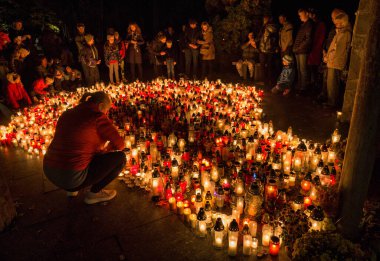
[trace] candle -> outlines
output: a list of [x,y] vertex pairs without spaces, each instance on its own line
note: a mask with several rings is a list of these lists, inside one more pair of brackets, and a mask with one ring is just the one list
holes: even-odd
[[183,203],[184,202],[181,201],[177,202],[177,214],[182,215],[184,214],[184,210]]
[[194,229],[196,228],[197,220],[197,215],[195,214],[190,214],[189,218],[191,227]]
[[214,247],[218,249],[222,249],[223,245],[224,235],[224,226],[221,218],[219,217],[218,217],[215,224],[214,229]]
[[272,229],[269,225],[269,227],[263,228],[262,235],[262,245],[265,246],[269,246],[270,238],[272,234]]
[[252,236],[250,235],[244,235],[243,238],[243,255],[251,255],[252,253]]
[[169,201],[169,206],[171,211],[174,211],[176,207],[176,201],[175,197],[171,197],[170,199],[169,197],[168,203]]
[[255,236],[253,239],[252,237],[252,248],[253,250],[257,250],[258,246],[258,240]]
[[188,208],[184,208],[183,213],[185,217],[185,221],[186,223],[190,223],[190,221],[191,209],[187,207]]
[[239,197],[238,196],[237,201],[236,207],[239,213],[239,215],[243,214],[244,206],[244,199],[243,197]]
[[304,201],[302,196],[298,196],[293,202],[292,207],[294,211],[301,210],[302,210],[302,206],[304,205],[302,205]]
[[197,235],[202,238],[207,236],[207,226],[206,222],[207,216],[205,212],[204,208],[200,208],[200,209],[197,215]]
[[236,256],[237,252],[237,244],[238,240],[237,237],[232,236],[234,237],[229,237],[229,241],[228,254],[230,256]]
[[276,236],[272,236],[270,240],[269,247],[269,252],[271,256],[277,256],[279,254],[280,246],[280,241],[278,237]]
[[255,237],[257,233],[257,222],[255,221],[251,221],[249,222],[250,234],[254,237]]
[[304,209],[305,209],[312,204],[312,201],[310,197],[304,197]]

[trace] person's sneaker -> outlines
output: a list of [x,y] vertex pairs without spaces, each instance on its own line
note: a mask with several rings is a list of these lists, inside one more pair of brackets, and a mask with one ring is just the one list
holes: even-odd
[[78,193],[80,192],[76,191],[72,191],[74,192],[67,191],[67,197],[74,197],[78,196]]
[[95,204],[101,202],[108,201],[112,199],[116,196],[117,193],[116,190],[101,190],[100,192],[96,193],[94,193],[90,191],[87,194],[84,200],[85,203],[88,204]]
[[273,94],[278,94],[282,92],[280,88],[277,87],[279,86],[276,86],[272,88],[271,91]]
[[287,88],[287,90],[286,88],[283,92],[283,96],[288,96],[290,94],[291,90]]

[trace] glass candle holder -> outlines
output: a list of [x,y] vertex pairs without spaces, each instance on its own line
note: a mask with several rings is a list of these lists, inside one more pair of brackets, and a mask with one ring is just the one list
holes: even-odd
[[252,254],[252,236],[250,235],[244,235],[243,238],[243,255],[244,255],[248,256]]
[[228,254],[230,256],[235,256],[237,255],[238,241],[238,237],[234,236],[229,236]]
[[217,218],[214,228],[214,237],[213,244],[216,249],[222,249],[224,244],[224,227],[221,217]]
[[269,247],[269,254],[272,256],[277,256],[279,254],[280,248],[280,241],[278,237],[276,236],[272,236],[270,240]]

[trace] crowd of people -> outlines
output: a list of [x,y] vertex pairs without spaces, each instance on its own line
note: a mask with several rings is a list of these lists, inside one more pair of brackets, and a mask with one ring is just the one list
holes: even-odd
[[[99,66],[103,63],[109,71],[108,79],[101,79],[113,84],[129,81],[144,80],[143,69],[144,57],[148,57],[153,67],[154,77],[166,77],[172,79],[183,77],[187,79],[213,79],[214,75],[213,71],[216,49],[212,27],[208,22],[199,23],[191,18],[187,25],[183,25],[181,33],[177,34],[171,26],[158,33],[153,41],[146,42],[138,24],[130,22],[124,39],[114,28],[107,28],[107,39],[103,46],[95,42],[94,36],[88,33],[83,23],[78,23],[76,29],[75,48],[70,48],[68,43],[63,40],[52,30],[46,30],[38,38],[26,32],[22,20],[16,20],[9,32],[0,32],[0,66],[1,88],[0,95],[8,106],[15,109],[32,104],[51,91],[71,91],[82,85],[90,86],[101,80]],[[284,13],[278,17],[279,26],[270,15],[264,15],[262,27],[256,35],[251,31],[241,46],[241,59],[235,63],[237,72],[243,80],[263,81],[265,87],[271,87],[273,93],[286,96],[293,92],[298,95],[314,95],[316,102],[322,103],[327,107],[338,107],[342,99],[342,89],[348,66],[352,29],[347,15],[343,10],[333,9],[331,16],[333,26],[328,33],[325,21],[321,21],[317,11],[313,9],[299,9],[298,14],[301,24],[297,30]]]

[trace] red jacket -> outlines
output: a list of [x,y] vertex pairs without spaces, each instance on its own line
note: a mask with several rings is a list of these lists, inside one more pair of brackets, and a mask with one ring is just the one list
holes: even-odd
[[14,109],[18,109],[20,107],[18,102],[21,100],[25,100],[29,106],[30,105],[33,104],[32,103],[29,96],[28,95],[23,86],[22,83],[10,83],[9,81],[7,88],[7,93],[8,101]]
[[33,89],[36,94],[44,95],[48,93],[48,92],[43,89],[46,89],[49,85],[46,84],[44,79],[42,78],[40,78],[33,82]]
[[320,65],[322,61],[322,55],[323,45],[326,35],[326,27],[324,22],[320,21],[317,21],[315,25],[315,29],[313,37],[312,48],[310,53],[308,57],[308,65]]
[[86,102],[68,110],[61,115],[57,123],[55,135],[50,145],[44,158],[44,166],[55,169],[81,171],[86,169],[95,155],[102,152],[106,141],[110,141],[108,146],[112,150],[120,150],[124,149],[124,141],[108,117],[98,109],[98,105],[90,102]]

